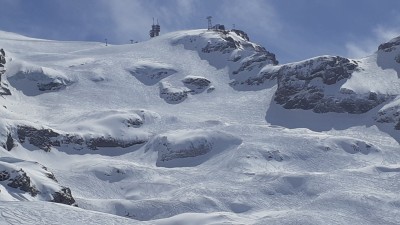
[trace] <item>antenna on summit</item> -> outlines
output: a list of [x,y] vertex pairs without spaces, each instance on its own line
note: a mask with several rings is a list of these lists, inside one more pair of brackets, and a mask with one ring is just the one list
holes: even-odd
[[159,36],[160,32],[160,27],[158,19],[157,20],[157,24],[155,24],[155,21],[153,16],[153,23],[152,28],[149,32],[151,38],[158,36]]
[[212,16],[208,16],[206,19],[208,20],[208,30],[211,30],[212,28],[212,21],[211,23]]

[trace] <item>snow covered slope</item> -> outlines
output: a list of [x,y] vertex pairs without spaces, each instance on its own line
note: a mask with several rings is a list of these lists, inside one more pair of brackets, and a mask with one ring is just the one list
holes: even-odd
[[322,56],[280,66],[274,54],[252,42],[242,30],[224,31],[190,30],[171,33],[140,43],[107,47],[100,43],[51,41],[30,38],[0,31],[0,47],[5,50],[0,62],[6,69],[1,71],[0,126],[0,224],[288,224],[399,224],[400,130],[399,63],[400,45],[396,39],[382,45],[374,55],[361,59],[348,59],[336,56]]

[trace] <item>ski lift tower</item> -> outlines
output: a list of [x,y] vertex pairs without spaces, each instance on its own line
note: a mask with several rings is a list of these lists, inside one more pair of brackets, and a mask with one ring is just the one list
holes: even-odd
[[212,21],[211,23],[212,16],[208,16],[206,19],[208,20],[208,30],[211,30],[212,28]]
[[154,17],[153,19],[153,23],[152,28],[149,33],[151,38],[158,36],[159,36],[160,32],[160,26],[157,18],[157,24],[154,23]]

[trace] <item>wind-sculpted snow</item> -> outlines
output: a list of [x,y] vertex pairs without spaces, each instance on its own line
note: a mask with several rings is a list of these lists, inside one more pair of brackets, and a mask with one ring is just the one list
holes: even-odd
[[[0,47],[6,50],[7,61],[1,83],[2,87],[9,88],[12,95],[0,96],[0,180],[0,199],[14,202],[0,201],[0,224],[205,224],[352,224],[357,225],[400,224],[398,191],[400,164],[399,108],[400,80],[397,73],[400,69],[398,45],[396,41],[366,58],[355,60],[332,56],[324,56],[278,66],[275,56],[264,48],[249,41],[249,36],[243,31],[192,30],[175,32],[134,44],[105,46],[101,43],[49,41],[29,38],[0,31]],[[48,84],[58,80],[64,85],[55,87],[38,86],[36,82]],[[81,208],[54,203],[77,204]]]
[[213,155],[217,154],[222,150],[241,144],[241,139],[226,133],[217,131],[197,130],[180,130],[176,131],[171,131],[164,134],[161,134],[153,138],[146,146],[147,151],[157,151],[158,153],[157,166],[166,167],[171,167],[194,166],[201,164]]
[[147,85],[151,86],[156,84],[163,79],[177,72],[171,65],[160,63],[144,61],[141,61],[136,63],[133,67],[128,69],[129,72],[134,76],[141,82],[146,85]]
[[58,91],[65,88],[70,85],[74,83],[74,81],[66,76],[64,73],[51,68],[32,65],[25,63],[21,63],[15,62],[10,65],[8,73],[8,80],[14,88],[28,96],[33,96],[42,94],[46,92],[54,91]]

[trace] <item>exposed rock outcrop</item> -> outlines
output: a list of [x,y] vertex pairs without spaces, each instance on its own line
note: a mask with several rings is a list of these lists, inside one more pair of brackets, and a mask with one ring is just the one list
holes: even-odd
[[181,81],[183,82],[185,86],[191,90],[191,93],[196,94],[201,93],[207,89],[210,85],[211,83],[212,82],[207,79],[203,77],[197,76],[187,76]]
[[37,129],[32,127],[26,126],[18,126],[17,129],[17,133],[20,143],[24,143],[27,138],[29,142],[29,143],[41,149],[46,151],[50,151],[52,146],[60,146],[60,140],[57,138],[61,135],[57,133],[50,129]]
[[157,84],[158,82],[167,77],[178,72],[171,66],[166,64],[160,63],[142,61],[137,63],[131,68],[127,69],[132,75],[142,83],[149,86]]
[[14,141],[11,135],[11,134],[10,132],[7,136],[7,139],[5,145],[5,149],[8,149],[6,150],[11,151],[11,149],[15,146]]
[[0,182],[6,185],[9,192],[20,192],[29,194],[31,200],[45,200],[70,205],[75,205],[75,201],[69,188],[64,187],[59,185],[53,173],[52,173],[45,167],[38,163],[3,157],[0,161]]
[[[344,81],[350,77],[353,71],[357,70],[358,64],[356,61],[340,57],[324,56],[297,63],[285,65],[275,72],[264,74],[270,79],[278,78],[278,87],[274,98],[277,103],[288,109],[297,109],[312,110],[317,113],[335,112],[340,113],[345,112],[355,114],[365,113],[388,99],[388,96],[379,94],[372,92],[368,94],[358,94],[350,90],[340,88],[339,82]],[[327,91],[332,88],[335,91]]]
[[[277,65],[278,63],[274,54],[268,51],[263,47],[259,45],[252,43],[248,41],[248,36],[242,31],[236,30],[232,32],[226,31],[220,33],[221,40],[215,41],[209,41],[206,46],[202,48],[202,52],[207,53],[216,53],[229,54],[229,60],[234,62],[239,66],[231,70],[232,75],[236,75],[242,72],[249,72],[255,69],[259,70],[263,67],[268,64]],[[255,71],[256,73],[259,71]]]
[[5,72],[5,63],[6,65],[5,51],[2,49],[0,49],[0,85],[1,87],[2,76]]
[[398,99],[397,101],[395,101],[385,107],[378,112],[376,117],[374,118],[376,122],[383,124],[391,124],[394,128],[396,130],[400,130],[400,103]]
[[92,138],[88,140],[86,140],[86,144],[89,149],[93,150],[97,150],[98,148],[111,147],[117,147],[126,148],[131,146],[143,144],[147,142],[147,140],[143,139],[136,139],[128,141],[120,141],[110,136],[108,137],[102,137]]
[[381,50],[386,52],[390,52],[395,49],[394,48],[394,47],[400,45],[400,37],[398,37],[393,39],[388,42],[381,44],[378,48],[378,50]]
[[188,97],[188,93],[192,92],[191,91],[190,89],[184,88],[173,87],[170,83],[166,82],[161,82],[160,85],[160,97],[170,104],[177,104],[182,102]]
[[230,85],[244,85],[255,86],[262,85],[266,82],[273,80],[277,80],[278,85],[274,99],[277,103],[288,109],[297,109],[312,110],[317,113],[325,113],[330,112],[360,114],[368,111],[387,100],[390,96],[380,94],[372,92],[365,94],[358,94],[351,90],[345,89],[340,87],[346,80],[350,78],[352,73],[358,69],[358,62],[353,60],[337,56],[323,56],[299,62],[273,67],[266,67],[256,76],[250,77],[241,83],[236,82]]
[[17,134],[20,142],[23,143],[28,139],[29,143],[45,151],[50,151],[52,147],[59,147],[65,145],[76,145],[84,147],[85,146],[89,149],[94,150],[105,147],[117,147],[126,148],[135,145],[143,144],[147,142],[147,139],[138,137],[127,140],[122,141],[115,138],[111,136],[93,136],[83,137],[79,135],[73,134],[61,134],[50,129],[44,129],[46,128],[38,129],[33,127],[27,126],[17,126]]
[[9,182],[7,185],[13,188],[16,188],[21,190],[22,191],[27,192],[33,197],[34,197],[39,193],[40,193],[35,186],[31,184],[31,180],[29,176],[27,176],[26,172],[23,170],[21,169],[17,171],[11,171],[11,174],[13,174],[12,178],[8,178]]
[[[268,51],[263,47],[249,41],[248,35],[243,31],[235,29],[231,31],[223,31],[221,30],[204,32],[199,35],[187,35],[183,38],[179,38],[174,42],[177,44],[183,44],[185,48],[192,50],[198,51],[201,58],[208,61],[209,63],[217,68],[221,68],[228,66],[231,79],[235,81],[240,82],[250,76],[258,74],[263,67],[267,65],[277,65],[278,62],[274,54]],[[218,58],[218,61],[214,59],[215,54]]]
[[51,201],[58,203],[69,205],[73,205],[75,204],[75,200],[72,195],[70,189],[66,187],[62,187],[60,191],[55,192],[52,194],[53,198],[53,200]]
[[2,49],[0,49],[0,96],[5,95],[11,95],[11,93],[9,89],[8,90],[7,85],[2,83],[2,77],[6,71],[5,67],[6,61],[6,55],[4,50]]

